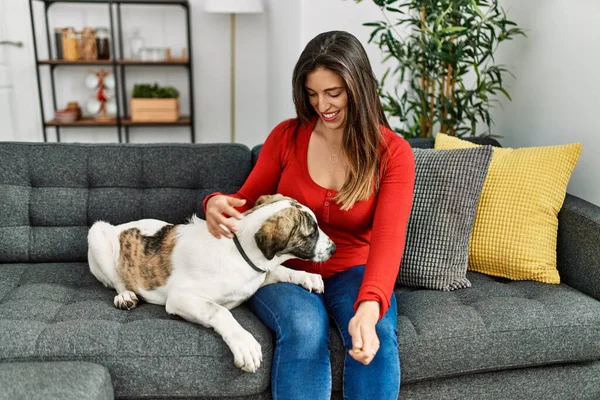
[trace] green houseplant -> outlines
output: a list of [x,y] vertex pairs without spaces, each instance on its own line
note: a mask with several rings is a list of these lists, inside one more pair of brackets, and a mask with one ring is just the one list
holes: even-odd
[[178,90],[171,86],[160,87],[158,84],[149,85],[151,84],[136,84],[133,89],[132,98],[179,98],[179,94]]
[[174,122],[178,120],[180,115],[179,92],[172,86],[161,87],[156,84],[151,85],[147,84],[136,84],[133,89],[131,103],[131,119],[135,122],[145,122],[149,123],[156,122]]
[[[494,56],[499,44],[524,33],[514,22],[509,20],[496,0],[372,0],[382,11],[384,20],[362,24],[372,28],[369,42],[377,45],[382,51],[385,62],[390,64],[380,82],[380,94],[386,115],[399,119],[401,125],[393,128],[404,137],[433,137],[434,130],[456,136],[475,135],[478,123],[484,123],[491,135],[492,119],[489,112],[498,101],[498,95],[510,96],[505,87],[503,77],[509,72],[506,67],[495,63]],[[387,80],[392,80],[393,91],[385,90]],[[357,4],[363,0],[355,0]]]

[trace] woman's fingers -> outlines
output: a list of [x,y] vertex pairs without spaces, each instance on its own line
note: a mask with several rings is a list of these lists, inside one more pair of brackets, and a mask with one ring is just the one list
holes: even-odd
[[[238,199],[233,197],[225,196],[219,196],[214,202],[214,207],[211,207],[212,210],[215,210],[217,215],[222,216],[223,213],[228,217],[233,217],[241,220],[244,216],[234,207],[239,207],[244,205],[247,201],[244,199]],[[232,225],[227,227],[232,228]],[[227,220],[224,217],[223,220]],[[224,223],[221,220],[220,223]],[[233,225],[233,223],[230,224]]]
[[363,350],[363,339],[362,334],[359,323],[360,324],[355,315],[350,321],[348,330],[350,335],[352,339],[352,348],[349,352],[350,356],[355,360],[362,363],[365,356]]
[[354,317],[350,320],[349,327],[349,332],[351,336],[352,340],[352,350],[356,353],[357,353],[362,349],[363,345],[360,328],[356,322],[356,318]]
[[242,219],[243,215],[233,207],[239,207],[243,206],[246,202],[246,200],[244,199],[240,199],[232,197],[228,197],[227,199],[231,209],[231,213],[229,213],[229,215],[237,219]]
[[349,332],[352,338],[352,348],[349,352],[350,356],[357,361],[367,366],[374,358],[379,348],[379,339],[378,339],[375,327],[355,316],[350,322],[349,327]]
[[211,222],[209,224],[209,230],[213,236],[219,238],[223,236],[230,238],[234,237],[233,236],[231,231],[236,229],[230,227],[234,224],[220,214],[211,218]]
[[234,221],[229,219],[228,217],[233,217],[237,219],[242,219],[243,215],[235,207],[243,206],[246,202],[246,200],[227,196],[219,195],[210,200],[207,205],[206,218],[209,232],[217,238],[225,237],[232,238],[234,232],[238,229]]
[[215,237],[218,239],[220,239],[223,233],[219,227],[218,226],[218,225],[211,221],[209,223],[207,218],[207,224],[209,232],[210,233]]
[[368,365],[372,361],[376,354],[379,348],[379,342],[375,328],[371,326],[365,325],[361,326],[362,335],[364,342],[363,350],[362,359],[363,364]]
[[[243,218],[243,215],[233,207],[229,205],[227,205],[224,209],[223,211],[225,214],[240,220]],[[235,226],[234,222],[231,222],[231,227]]]

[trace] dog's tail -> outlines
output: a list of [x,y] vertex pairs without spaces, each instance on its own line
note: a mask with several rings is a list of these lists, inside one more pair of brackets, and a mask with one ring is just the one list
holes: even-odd
[[114,288],[119,280],[118,278],[117,265],[119,254],[119,245],[118,232],[115,226],[103,221],[97,221],[91,227],[88,234],[88,262],[92,273],[102,282],[106,285]]

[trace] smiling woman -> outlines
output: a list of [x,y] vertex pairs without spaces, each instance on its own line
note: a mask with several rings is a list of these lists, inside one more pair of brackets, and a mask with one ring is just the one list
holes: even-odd
[[320,117],[315,127],[309,143],[308,156],[308,165],[309,173],[313,180],[321,186],[339,191],[345,183],[348,166],[346,157],[344,155],[342,140],[347,117],[348,99],[345,83],[339,75],[326,68],[319,68],[307,75],[305,88],[311,105]]
[[313,211],[321,228],[335,243],[337,252],[324,263],[293,260],[287,263],[295,269],[320,274],[324,279],[325,293],[311,293],[283,282],[263,286],[249,301],[249,306],[277,336],[272,373],[273,397],[291,399],[329,399],[331,395],[331,369],[328,346],[329,336],[329,320],[331,316],[348,351],[345,363],[344,397],[348,399],[398,399],[400,375],[396,328],[396,302],[392,292],[403,252],[408,218],[412,201],[415,172],[414,158],[408,143],[389,129],[378,95],[376,80],[362,44],[348,32],[332,31],[320,34],[310,41],[300,56],[293,73],[293,95],[297,117],[280,123],[270,134],[263,146],[255,167],[240,190],[230,195],[215,193],[205,198],[206,218],[210,232],[217,237],[232,237],[239,222],[234,221],[263,195],[279,193],[297,200]]
[[[390,128],[380,103],[374,74],[363,46],[355,37],[345,32],[337,32],[337,35],[321,34],[307,44],[296,65],[293,76],[294,101],[300,121],[306,124],[315,117],[319,116],[314,130],[317,142],[309,146],[309,166],[314,165],[313,171],[327,169],[327,163],[319,163],[323,156],[310,159],[313,150],[328,147],[334,151],[324,160],[335,159],[336,149],[342,149],[341,156],[347,164],[332,173],[331,182],[323,186],[339,190],[335,198],[342,206],[343,211],[350,209],[355,202],[367,199],[378,186],[378,159],[383,141],[381,137],[381,126]],[[320,52],[323,56],[317,59],[312,56]],[[356,105],[360,98],[361,106]],[[345,178],[340,182],[339,175]]]

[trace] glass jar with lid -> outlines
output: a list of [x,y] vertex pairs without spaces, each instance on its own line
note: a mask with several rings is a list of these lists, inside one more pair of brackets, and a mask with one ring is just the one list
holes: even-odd
[[63,56],[65,60],[71,61],[75,61],[79,60],[79,41],[77,33],[74,28],[70,27],[63,30],[63,39],[62,43],[63,51]]
[[110,59],[111,52],[110,49],[109,33],[107,28],[96,28],[96,32],[97,52],[99,60],[106,60]]

